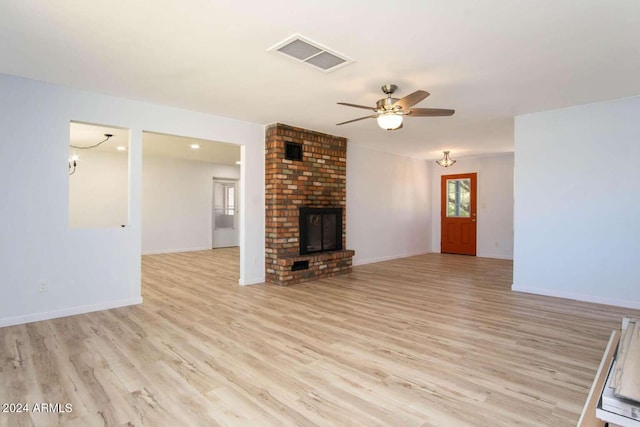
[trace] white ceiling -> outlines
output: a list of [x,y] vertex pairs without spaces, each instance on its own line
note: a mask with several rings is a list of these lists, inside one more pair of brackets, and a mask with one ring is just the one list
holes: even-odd
[[[240,162],[240,147],[232,144],[163,134],[148,132],[144,132],[143,139],[143,156],[167,157],[209,162],[237,166],[236,162]],[[194,149],[190,146],[195,144],[200,148]]]
[[[352,0],[260,1],[152,0],[130,1],[116,0],[70,1],[29,0],[3,3],[0,19],[0,72],[153,103],[165,104],[263,124],[280,122],[347,137],[353,143],[400,154],[436,159],[446,148],[456,157],[513,151],[513,115],[640,94],[640,0],[405,0],[401,2]],[[336,105],[338,101],[370,105],[383,96],[380,86],[386,82],[399,85],[398,98],[422,88],[432,94],[417,107],[455,108],[455,116],[442,118],[407,118],[403,130],[383,132],[372,119],[336,127],[335,123],[366,115],[367,111]],[[328,74],[266,50],[296,32],[351,58],[356,62]]]
[[[151,132],[144,132],[142,150],[144,156],[176,158],[237,166],[240,159],[240,147],[232,144],[163,134]],[[118,145],[124,147],[128,150],[130,137],[128,129],[123,129],[76,122],[71,122],[70,127],[70,144],[79,147],[88,147],[93,146],[105,140],[105,133],[113,136],[92,150],[116,153]],[[70,153],[82,157],[83,149],[70,147]],[[192,145],[198,145],[197,149],[193,149]]]
[[[127,129],[122,129],[118,128],[101,126],[76,122],[70,123],[70,144],[79,147],[91,147],[100,144],[94,150],[116,152],[119,145],[128,149],[129,143],[129,133]],[[113,135],[106,141],[106,134]],[[73,148],[69,149],[73,152]],[[80,152],[82,149],[78,149]]]

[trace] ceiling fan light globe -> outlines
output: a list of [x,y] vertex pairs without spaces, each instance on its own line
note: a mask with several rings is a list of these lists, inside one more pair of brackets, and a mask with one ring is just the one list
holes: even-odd
[[377,117],[377,122],[379,126],[383,129],[388,130],[393,130],[398,129],[402,125],[403,119],[402,115],[398,115],[391,113],[385,113],[387,114],[382,114]]

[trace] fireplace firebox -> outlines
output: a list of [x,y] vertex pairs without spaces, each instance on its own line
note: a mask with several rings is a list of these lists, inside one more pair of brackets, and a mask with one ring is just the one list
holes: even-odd
[[342,250],[342,208],[316,208],[302,207],[299,213],[300,255],[315,253]]

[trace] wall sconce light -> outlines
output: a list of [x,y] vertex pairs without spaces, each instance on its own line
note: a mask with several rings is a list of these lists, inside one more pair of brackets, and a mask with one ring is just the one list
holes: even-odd
[[442,159],[436,161],[437,164],[442,167],[447,167],[451,166],[456,163],[456,160],[452,159],[449,155],[450,151],[443,151],[444,155]]
[[73,175],[75,173],[77,165],[77,161],[79,158],[78,156],[74,154],[69,159],[69,175]]
[[[78,149],[90,149],[95,148],[108,141],[114,134],[104,134],[105,139],[93,145],[89,146],[82,146],[70,145],[71,148]],[[69,159],[69,175],[73,175],[75,173],[77,166],[77,162],[79,158],[75,153]]]

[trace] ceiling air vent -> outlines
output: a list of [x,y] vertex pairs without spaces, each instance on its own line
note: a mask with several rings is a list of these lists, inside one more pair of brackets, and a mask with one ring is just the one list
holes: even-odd
[[296,60],[307,64],[325,72],[330,72],[349,64],[353,62],[352,60],[315,42],[296,34],[268,49],[268,51],[278,52]]

